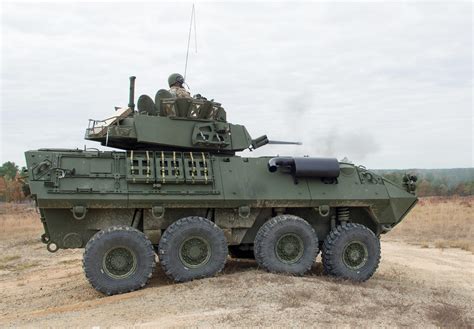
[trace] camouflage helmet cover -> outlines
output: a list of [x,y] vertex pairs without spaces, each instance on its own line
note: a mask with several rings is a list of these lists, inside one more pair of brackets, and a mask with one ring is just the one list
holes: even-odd
[[178,73],[174,73],[170,75],[168,79],[168,83],[170,87],[176,83],[183,84],[184,82],[184,77],[180,74]]

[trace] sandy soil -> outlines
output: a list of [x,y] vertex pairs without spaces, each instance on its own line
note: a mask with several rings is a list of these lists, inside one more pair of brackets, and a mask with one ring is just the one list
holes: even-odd
[[216,277],[176,285],[167,279],[159,266],[147,287],[141,291],[110,297],[106,297],[95,291],[85,279],[81,266],[82,250],[64,250],[51,255],[36,236],[2,237],[0,247],[0,326],[69,327],[141,326],[150,328],[195,326],[204,327],[239,326],[262,326],[299,327],[329,325],[336,326],[365,326],[454,327],[474,327],[473,299],[474,255],[470,252],[458,249],[424,248],[386,239],[382,244],[382,260],[379,269],[371,280],[361,285],[337,280],[323,276],[319,257],[311,272],[303,277],[297,277],[269,274],[258,269],[254,261],[241,261],[230,259],[223,273]]

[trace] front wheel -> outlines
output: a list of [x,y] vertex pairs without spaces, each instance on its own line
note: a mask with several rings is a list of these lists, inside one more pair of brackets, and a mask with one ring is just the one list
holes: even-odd
[[151,277],[155,267],[155,254],[151,243],[143,233],[131,227],[125,226],[114,226],[104,230],[97,232],[88,242],[85,249],[83,261],[83,266],[86,277],[93,287],[97,290],[107,295],[111,295],[133,291],[144,287],[147,282]]
[[380,259],[380,241],[370,229],[361,224],[349,223],[345,225],[338,226],[329,233],[323,245],[322,256],[323,266],[326,273],[333,276],[360,282],[368,280],[375,272],[378,266]]

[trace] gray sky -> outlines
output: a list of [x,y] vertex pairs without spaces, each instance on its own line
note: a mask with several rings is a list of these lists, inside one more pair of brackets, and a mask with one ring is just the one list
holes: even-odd
[[[230,122],[244,124],[254,138],[266,133],[270,139],[301,141],[303,146],[267,146],[246,155],[299,155],[347,157],[356,163],[373,168],[437,168],[473,166],[473,133],[472,2],[442,3],[410,2],[345,2],[237,3],[196,2],[198,53],[192,44],[188,67],[187,81],[193,93],[200,93],[224,104]],[[183,72],[191,7],[191,3],[1,3],[1,162],[9,160],[24,165],[23,151],[44,147],[96,147],[100,145],[83,139],[88,118],[102,119],[113,115],[114,107],[128,103],[128,76],[137,75],[137,94],[155,95],[156,90],[166,87],[168,75],[173,72]]]

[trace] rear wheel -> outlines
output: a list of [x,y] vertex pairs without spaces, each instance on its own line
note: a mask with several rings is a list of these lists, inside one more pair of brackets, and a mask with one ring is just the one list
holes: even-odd
[[223,269],[228,254],[227,243],[223,231],[212,222],[205,218],[199,217],[186,217],[175,222],[166,229],[160,241],[159,248],[159,253],[160,263],[166,274],[175,281],[182,282],[200,278],[213,276]]
[[350,223],[337,227],[330,232],[323,245],[322,257],[323,265],[325,272],[330,275],[356,281],[366,281],[373,275],[377,268],[380,260],[380,241],[370,229],[361,224]]
[[83,266],[87,279],[95,289],[105,294],[110,295],[133,291],[143,287],[151,277],[155,266],[155,254],[151,243],[143,233],[131,227],[125,226],[115,226],[98,232],[88,242],[85,249],[83,261]]
[[291,215],[281,215],[273,218],[268,221],[260,228],[255,239],[254,250],[256,260],[259,265],[270,272],[288,273],[301,275],[308,271],[314,263],[318,250],[318,242],[316,234],[310,224],[301,218]]

